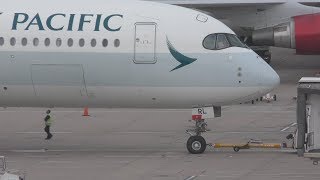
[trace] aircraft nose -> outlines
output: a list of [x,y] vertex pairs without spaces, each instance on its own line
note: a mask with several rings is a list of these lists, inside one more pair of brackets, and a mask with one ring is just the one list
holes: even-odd
[[268,64],[265,72],[261,74],[261,82],[263,86],[268,87],[271,89],[273,89],[277,87],[280,83],[280,78],[278,74],[277,74]]

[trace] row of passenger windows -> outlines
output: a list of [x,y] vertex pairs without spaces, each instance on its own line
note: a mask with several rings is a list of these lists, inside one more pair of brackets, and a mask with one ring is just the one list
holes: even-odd
[[[77,41],[72,38],[68,38],[70,39],[67,39],[66,43],[68,47],[72,47],[77,43],[80,47],[84,47],[86,44],[86,40],[82,38]],[[50,38],[46,38],[43,40],[45,46],[48,47],[53,44],[55,44],[56,47],[61,47],[63,43],[63,40],[60,38],[54,39],[52,44],[51,40],[52,41]],[[29,43],[36,47],[37,45],[38,47],[40,43],[40,39],[38,38],[33,38],[31,41],[33,42]],[[16,46],[17,42],[17,39],[13,37],[9,39],[11,47],[12,46]],[[98,43],[98,40],[96,39],[91,39],[90,42],[90,46],[92,47],[96,47]],[[108,47],[109,43],[108,39],[103,39],[101,42],[102,47]],[[23,46],[27,46],[28,44],[28,39],[26,38],[22,38],[21,41],[21,45]],[[113,42],[113,46],[115,47],[119,47],[120,45],[120,41],[119,39],[115,39]],[[2,37],[0,37],[0,46],[3,46],[5,43],[5,39]]]
[[241,41],[236,35],[232,34],[224,34],[221,33],[217,34],[211,34],[206,37],[203,42],[204,49],[205,48],[211,50],[219,50],[224,49],[230,47],[237,47],[248,48],[245,44],[241,42]]

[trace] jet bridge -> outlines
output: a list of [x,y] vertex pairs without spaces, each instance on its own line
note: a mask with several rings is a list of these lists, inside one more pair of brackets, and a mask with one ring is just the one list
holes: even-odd
[[320,78],[316,77],[303,77],[299,82],[298,88],[297,107],[297,122],[298,128],[297,126],[296,140],[295,145],[299,156],[303,156],[307,153],[320,153]]

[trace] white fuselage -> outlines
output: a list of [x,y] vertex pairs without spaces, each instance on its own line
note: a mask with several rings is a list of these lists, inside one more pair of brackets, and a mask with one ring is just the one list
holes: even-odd
[[261,96],[273,89],[279,82],[279,78],[272,68],[268,65],[250,49],[238,47],[231,47],[219,50],[208,50],[203,47],[203,39],[210,34],[217,33],[234,34],[229,28],[215,19],[199,12],[179,7],[149,2],[109,0],[77,1],[76,4],[60,0],[54,1],[30,0],[31,1],[5,0],[1,8],[0,23],[0,106],[65,107],[109,107],[188,108],[195,106],[212,105],[216,106],[250,100]]

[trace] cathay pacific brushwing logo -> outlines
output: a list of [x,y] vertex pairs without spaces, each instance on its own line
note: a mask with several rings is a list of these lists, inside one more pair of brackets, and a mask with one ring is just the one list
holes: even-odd
[[179,65],[170,71],[171,72],[173,71],[181,68],[192,63],[198,59],[194,58],[191,58],[186,56],[179,52],[174,48],[172,44],[169,40],[167,36],[167,45],[169,49],[170,52],[175,59],[179,62],[180,62],[180,65]]

